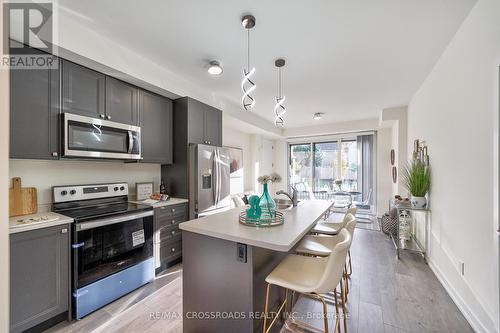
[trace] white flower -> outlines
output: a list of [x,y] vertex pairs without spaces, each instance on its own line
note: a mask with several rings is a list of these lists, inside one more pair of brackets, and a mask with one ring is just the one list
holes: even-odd
[[275,183],[275,182],[279,182],[282,180],[281,176],[276,173],[272,173],[271,175],[264,175],[257,178],[259,179],[257,179],[260,184],[266,184],[270,182]]
[[270,178],[271,182],[276,183],[281,182],[282,179],[280,175],[276,173],[272,173],[270,176]]
[[258,182],[261,184],[266,184],[270,181],[270,177],[267,175],[263,175],[258,178]]

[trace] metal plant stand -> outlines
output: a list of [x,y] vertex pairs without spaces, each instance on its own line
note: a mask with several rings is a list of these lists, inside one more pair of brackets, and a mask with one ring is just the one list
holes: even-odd
[[[398,218],[396,232],[390,234],[396,250],[397,258],[400,259],[400,252],[402,250],[422,255],[423,259],[427,263],[426,256],[428,225],[428,219],[430,211],[429,209],[419,209],[404,205],[396,205],[391,199],[389,202],[389,212],[393,208],[397,208]],[[402,238],[400,216],[403,211],[407,211],[411,219],[411,224],[408,238]],[[422,223],[424,223],[423,244],[416,238],[416,231],[417,221],[414,216],[414,212],[423,212],[425,215]]]

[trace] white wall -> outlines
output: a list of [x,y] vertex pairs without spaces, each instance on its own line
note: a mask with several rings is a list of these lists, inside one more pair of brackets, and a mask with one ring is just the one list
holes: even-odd
[[[496,0],[479,0],[428,77],[409,104],[408,127],[408,151],[411,152],[413,139],[423,139],[428,143],[432,172],[432,188],[430,196],[430,206],[432,210],[430,237],[430,264],[477,332],[499,332],[498,237],[495,231],[498,226],[498,118],[500,47],[500,2]],[[460,275],[458,269],[459,260],[465,262],[465,277]]]
[[392,196],[398,194],[402,196],[407,196],[408,192],[403,185],[401,178],[399,176],[406,166],[408,162],[407,155],[407,145],[408,137],[407,122],[408,124],[407,115],[407,106],[397,107],[383,109],[380,115],[380,123],[384,126],[390,126],[392,129],[392,147],[395,151],[395,164],[397,168],[398,177],[397,178],[396,183],[392,183]]
[[251,145],[250,134],[243,132],[237,130],[226,126],[223,126],[223,144],[224,146],[240,148],[243,150],[243,175],[244,180],[243,184],[244,188],[244,191],[252,191],[253,187],[252,172],[251,173],[252,165],[252,150]]
[[377,193],[376,212],[378,216],[383,215],[388,209],[388,202],[391,198],[393,194],[393,187],[390,158],[390,151],[392,147],[392,132],[391,128],[381,128],[377,130],[377,144],[376,159],[377,166],[376,177]]
[[129,185],[129,193],[135,196],[135,182],[154,182],[155,190],[159,190],[159,184],[161,176],[161,169],[160,164],[138,163],[107,162],[97,161],[73,161],[69,160],[59,161],[23,160],[10,160],[9,180],[13,177],[21,177],[23,187],[37,187],[38,203],[41,210],[49,209],[52,202],[51,186],[66,185],[89,184],[111,182],[127,182]]
[[[0,223],[0,316],[0,332],[8,332],[9,326],[9,251],[8,225],[6,222],[8,219],[8,209],[9,205],[8,190],[8,170],[9,166],[8,162],[9,150],[9,78],[8,71],[0,69]],[[0,1],[0,17],[3,17],[3,1]],[[0,24],[0,36],[4,37],[3,30],[3,24]],[[3,50],[3,38],[0,38],[0,50]]]

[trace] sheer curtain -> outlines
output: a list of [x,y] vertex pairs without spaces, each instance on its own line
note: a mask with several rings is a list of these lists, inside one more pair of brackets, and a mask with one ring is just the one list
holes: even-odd
[[364,135],[357,136],[358,148],[358,154],[360,157],[360,166],[361,172],[358,173],[358,184],[361,184],[360,188],[362,193],[362,197],[361,201],[366,201],[370,195],[370,200],[366,203],[371,206],[373,202],[374,182],[374,166],[375,168],[374,162],[375,158],[374,153],[374,134]]

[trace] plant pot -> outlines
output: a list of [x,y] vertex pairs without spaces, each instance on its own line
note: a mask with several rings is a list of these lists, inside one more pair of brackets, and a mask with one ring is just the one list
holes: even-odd
[[411,196],[411,203],[412,207],[418,209],[422,209],[426,208],[427,204],[427,201],[426,197],[423,197]]

